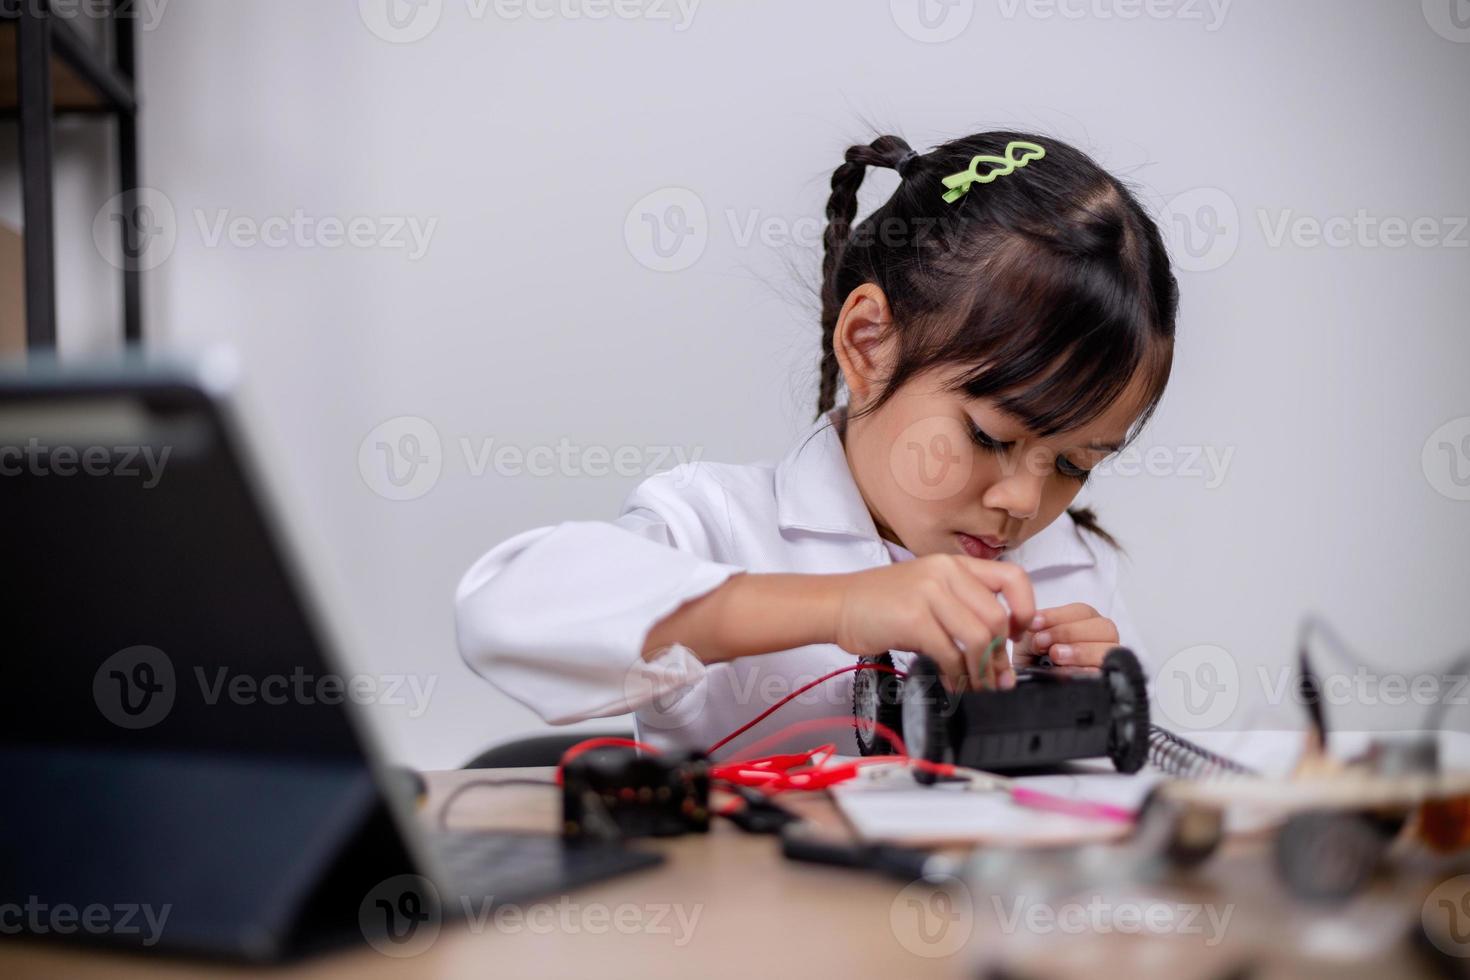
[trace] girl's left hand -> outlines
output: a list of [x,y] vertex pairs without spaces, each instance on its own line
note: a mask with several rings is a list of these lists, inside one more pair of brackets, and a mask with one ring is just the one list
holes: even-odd
[[1072,667],[1100,667],[1106,654],[1120,643],[1116,625],[1088,604],[1075,603],[1059,607],[1038,610],[1027,633],[1014,645],[1013,660],[1016,667],[1032,666],[1040,656],[1045,655],[1057,666]]

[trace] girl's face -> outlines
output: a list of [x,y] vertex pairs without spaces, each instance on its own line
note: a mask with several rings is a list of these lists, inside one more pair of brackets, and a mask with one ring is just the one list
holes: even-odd
[[[842,436],[849,466],[880,533],[916,554],[953,553],[993,560],[1051,524],[1076,498],[1090,470],[1122,445],[1145,403],[1141,382],[1134,382],[1099,418],[1074,430],[1043,438],[1026,429],[1019,420],[998,409],[991,398],[977,399],[944,388],[966,370],[965,366],[930,371],[906,382],[876,411],[850,422]],[[880,387],[870,379],[886,377],[891,350],[885,339],[886,304],[876,287],[863,286],[850,297],[833,340],[855,413],[876,397]],[[858,295],[871,288],[876,293],[866,298]]]

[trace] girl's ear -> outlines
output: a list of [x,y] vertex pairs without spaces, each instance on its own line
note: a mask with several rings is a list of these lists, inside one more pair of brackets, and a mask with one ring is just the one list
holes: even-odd
[[838,317],[833,336],[833,347],[855,410],[878,393],[883,380],[890,376],[896,349],[889,305],[882,290],[874,283],[863,283],[849,294]]

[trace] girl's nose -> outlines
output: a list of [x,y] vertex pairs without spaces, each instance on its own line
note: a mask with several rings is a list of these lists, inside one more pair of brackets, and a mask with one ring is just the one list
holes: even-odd
[[1034,518],[1039,511],[1044,484],[1044,477],[1027,473],[1023,470],[1004,477],[989,488],[985,494],[982,502],[988,508],[1005,511],[1015,520],[1022,521]]

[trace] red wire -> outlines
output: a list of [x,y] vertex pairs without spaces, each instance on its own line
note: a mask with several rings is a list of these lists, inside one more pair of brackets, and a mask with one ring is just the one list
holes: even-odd
[[658,754],[659,750],[653,746],[636,740],[618,737],[596,737],[575,744],[564,752],[557,766],[554,779],[559,787],[562,783],[563,769],[572,760],[587,751],[602,747],[629,747]]
[[[877,670],[903,677],[904,673],[886,665],[875,663],[860,662],[833,671],[812,681],[779,700],[752,720],[717,741],[706,750],[706,754],[712,757],[716,751],[757,725],[779,709],[802,694],[842,674],[866,670]],[[891,731],[879,732],[886,737],[890,737]]]
[[[732,764],[743,759],[754,759],[757,750],[765,748],[789,737],[813,730],[819,730],[840,726],[851,726],[854,722],[853,716],[829,716],[813,719],[806,719],[789,725],[743,749],[742,755],[727,761]],[[889,727],[879,722],[862,719],[857,719],[857,723],[864,726],[871,726],[872,730],[890,741],[901,756],[908,757],[907,749],[901,737]]]

